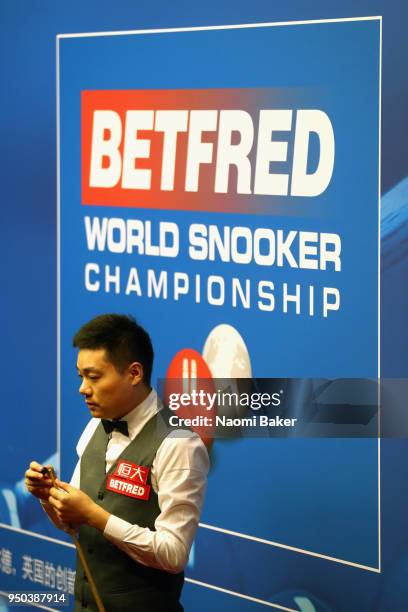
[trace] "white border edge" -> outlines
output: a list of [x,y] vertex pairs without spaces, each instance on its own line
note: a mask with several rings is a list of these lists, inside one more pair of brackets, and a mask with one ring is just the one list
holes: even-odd
[[275,603],[269,602],[268,601],[250,596],[234,591],[221,587],[186,577],[184,581],[194,585],[204,587],[209,589],[214,590],[233,596],[253,602],[257,603],[280,610],[287,612],[299,612],[291,608],[285,607]]
[[[61,396],[60,381],[60,289],[60,130],[60,110],[59,81],[60,77],[59,54],[59,40],[66,38],[77,38],[99,36],[116,36],[123,35],[168,33],[248,28],[329,23],[368,21],[380,21],[380,54],[379,139],[379,220],[378,279],[378,375],[380,379],[380,251],[381,239],[380,235],[381,217],[381,81],[382,59],[382,15],[374,16],[313,20],[229,25],[157,29],[136,30],[69,34],[56,34],[57,52],[57,93],[56,97],[57,103],[57,247],[57,362],[57,448],[59,460],[59,471],[61,467],[60,445],[61,431],[60,415],[61,411],[60,400]],[[270,545],[307,555],[312,556],[377,573],[381,573],[381,506],[380,475],[381,462],[380,449],[380,431],[379,429],[377,460],[378,477],[378,567],[367,566],[310,551],[236,532],[200,523],[201,527]]]
[[114,36],[140,34],[152,34],[173,33],[199,31],[205,31],[231,29],[255,28],[294,25],[307,25],[328,23],[381,20],[383,16],[364,16],[362,17],[351,17],[327,19],[307,20],[301,20],[274,22],[265,22],[255,23],[202,26],[171,28],[156,28],[136,30],[112,31],[101,32],[71,33],[57,34],[57,39],[70,38],[79,38],[99,36]]
[[212,525],[203,523],[199,523],[199,527],[218,532],[263,544],[280,548],[294,552],[326,560],[376,573],[380,573],[380,567],[374,567],[334,557],[320,553],[300,548],[254,536],[237,532]]

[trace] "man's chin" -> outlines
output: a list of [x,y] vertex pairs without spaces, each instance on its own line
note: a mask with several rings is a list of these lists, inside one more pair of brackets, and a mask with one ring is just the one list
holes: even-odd
[[93,405],[88,405],[88,408],[93,418],[103,418],[103,412],[100,408],[99,406]]

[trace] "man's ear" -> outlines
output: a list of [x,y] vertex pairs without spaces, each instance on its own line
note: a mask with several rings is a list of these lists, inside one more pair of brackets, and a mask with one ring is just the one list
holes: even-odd
[[129,366],[128,370],[132,380],[132,385],[135,386],[140,383],[143,379],[143,367],[141,363],[137,362],[132,362]]

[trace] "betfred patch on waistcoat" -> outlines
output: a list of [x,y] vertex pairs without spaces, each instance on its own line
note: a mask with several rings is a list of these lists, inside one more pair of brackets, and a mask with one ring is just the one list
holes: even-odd
[[135,484],[147,485],[147,479],[150,468],[122,460],[119,461],[113,474],[113,475],[125,480],[130,481]]
[[145,500],[149,499],[150,491],[150,485],[142,484],[144,485],[137,484],[134,482],[120,478],[114,475],[110,475],[107,477],[106,488],[110,491],[138,499]]

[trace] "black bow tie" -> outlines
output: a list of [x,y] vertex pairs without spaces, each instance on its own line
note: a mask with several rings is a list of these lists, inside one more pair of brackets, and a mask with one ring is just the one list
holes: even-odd
[[111,434],[114,430],[118,431],[124,435],[129,437],[128,428],[128,423],[125,421],[111,421],[106,419],[102,419],[101,421],[104,428],[106,434]]

